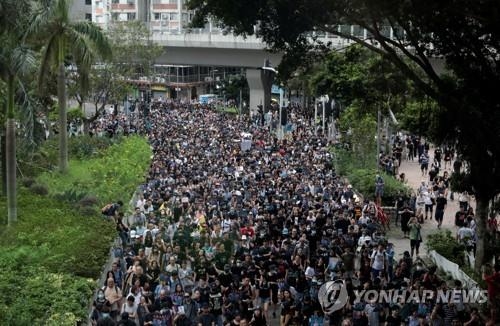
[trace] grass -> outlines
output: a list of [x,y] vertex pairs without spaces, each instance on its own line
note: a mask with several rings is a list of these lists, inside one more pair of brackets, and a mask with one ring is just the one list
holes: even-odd
[[49,195],[60,195],[73,190],[81,195],[91,195],[98,198],[101,205],[114,201],[121,200],[126,203],[139,183],[143,181],[149,164],[152,152],[146,140],[141,137],[135,136],[122,139],[122,142],[110,146],[104,155],[88,160],[70,160],[70,169],[67,174],[63,175],[56,171],[44,173],[37,178],[38,182],[47,186],[49,189]]

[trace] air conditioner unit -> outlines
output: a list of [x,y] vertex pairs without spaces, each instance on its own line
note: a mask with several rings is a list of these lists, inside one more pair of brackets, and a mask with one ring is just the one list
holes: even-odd
[[212,82],[213,80],[213,78],[211,77],[205,77],[204,80],[206,82]]

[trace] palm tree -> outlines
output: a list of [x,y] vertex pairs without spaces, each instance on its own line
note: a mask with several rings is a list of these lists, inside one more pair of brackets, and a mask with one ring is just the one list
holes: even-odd
[[59,111],[59,168],[61,172],[66,172],[68,167],[67,132],[66,88],[65,63],[66,55],[71,53],[73,61],[77,64],[84,86],[88,84],[88,72],[97,55],[105,58],[111,56],[111,48],[106,37],[99,27],[88,21],[72,22],[69,17],[69,10],[70,0],[42,0],[37,2],[31,22],[31,31],[34,35],[38,35],[45,45],[42,55],[39,80],[39,87],[43,88],[43,83],[48,74],[49,69],[57,67],[57,92]]
[[8,226],[14,224],[17,220],[17,204],[16,151],[16,131],[15,108],[15,95],[17,83],[20,83],[19,77],[27,74],[34,65],[35,60],[31,51],[24,43],[24,32],[27,26],[26,21],[22,17],[29,9],[29,5],[27,1],[7,0],[2,3],[2,10],[5,14],[0,17],[0,23],[2,26],[2,31],[0,34],[0,41],[2,45],[0,48],[0,78],[5,81],[7,85],[6,140],[6,148],[5,153],[6,159],[7,181]]

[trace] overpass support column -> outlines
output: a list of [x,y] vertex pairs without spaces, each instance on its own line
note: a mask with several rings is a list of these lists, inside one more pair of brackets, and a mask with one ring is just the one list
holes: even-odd
[[271,98],[271,90],[274,74],[268,71],[260,69],[246,69],[246,75],[249,86],[250,92],[249,110],[251,115],[258,112],[258,105],[263,105],[264,113],[268,112],[270,108]]
[[261,71],[256,69],[246,69],[246,77],[248,82],[249,88],[249,109],[250,115],[255,115],[258,111],[258,105],[262,105],[264,108],[264,90],[263,85],[261,79]]

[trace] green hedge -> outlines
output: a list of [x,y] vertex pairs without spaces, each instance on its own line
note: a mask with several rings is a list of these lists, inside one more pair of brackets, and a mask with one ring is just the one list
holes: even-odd
[[410,196],[412,190],[405,184],[399,181],[395,178],[383,172],[377,172],[376,168],[376,164],[368,164],[360,162],[359,158],[354,157],[350,152],[344,149],[336,148],[332,149],[335,159],[335,166],[338,174],[347,178],[353,187],[366,198],[372,199],[375,194],[375,183],[376,175],[380,174],[384,181],[384,195],[382,199],[382,204],[390,206],[394,204],[396,198],[400,195]]
[[[106,221],[98,214],[98,209],[102,203],[120,198],[126,202],[143,178],[150,163],[151,151],[146,140],[139,137],[123,138],[123,139],[99,154],[89,154],[92,158],[88,160],[71,160],[69,173],[65,175],[55,172],[47,172],[36,179],[37,183],[23,182],[30,189],[20,187],[18,197],[18,222],[10,228],[3,228],[0,233],[0,317],[4,325],[75,325],[77,320],[84,321],[87,317],[89,300],[96,286],[95,280],[99,276],[108,257],[110,245],[116,234],[114,224]],[[84,202],[96,213],[83,216],[74,202],[76,191],[89,194],[78,203]],[[0,200],[0,210],[3,217],[7,216],[6,199]],[[60,196],[63,191],[67,196]]]

